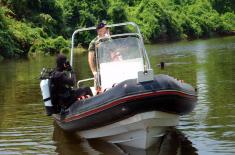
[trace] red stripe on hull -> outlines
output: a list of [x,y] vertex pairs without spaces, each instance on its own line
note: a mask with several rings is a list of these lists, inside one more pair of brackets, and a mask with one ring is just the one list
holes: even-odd
[[109,108],[113,107],[122,103],[125,102],[137,99],[141,99],[142,98],[155,96],[168,95],[178,95],[183,97],[194,98],[197,96],[193,95],[192,95],[177,91],[163,91],[159,92],[160,91],[156,92],[152,92],[143,94],[128,96],[112,102],[106,104],[96,108],[89,111],[87,111],[83,113],[71,116],[63,120],[65,122],[69,122],[75,120],[80,119],[84,117],[89,116],[96,113],[100,112]]

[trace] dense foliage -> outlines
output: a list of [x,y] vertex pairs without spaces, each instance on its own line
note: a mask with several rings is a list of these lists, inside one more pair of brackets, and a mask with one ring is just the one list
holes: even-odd
[[[94,26],[100,21],[104,19],[111,23],[115,23],[129,21],[135,21],[140,27],[146,42],[156,42],[160,40],[175,40],[185,38],[192,39],[202,37],[209,37],[218,34],[227,34],[235,31],[235,3],[231,0],[96,0],[92,1],[88,0],[14,0],[0,0],[0,56],[7,58],[18,57],[27,57],[29,53],[35,53],[54,54],[60,52],[68,52],[70,44],[69,40],[72,33],[76,28]],[[83,45],[87,45],[96,34],[91,34],[85,33],[76,38]]]
[[141,27],[146,40],[152,41],[156,41],[162,39],[166,39],[171,40],[180,39],[185,37],[190,38],[195,38],[213,35],[215,33],[225,33],[235,28],[235,26],[232,22],[235,17],[233,12],[223,14],[219,14],[212,6],[210,2],[206,0],[174,0],[176,1],[168,0],[143,0],[137,5],[133,7],[135,8],[130,8],[132,20],[139,24]]

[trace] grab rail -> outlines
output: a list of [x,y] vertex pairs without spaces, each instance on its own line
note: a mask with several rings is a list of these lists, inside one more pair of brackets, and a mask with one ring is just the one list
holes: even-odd
[[77,83],[77,88],[79,88],[80,83],[90,81],[95,79],[93,78],[86,78],[88,79],[79,80]]

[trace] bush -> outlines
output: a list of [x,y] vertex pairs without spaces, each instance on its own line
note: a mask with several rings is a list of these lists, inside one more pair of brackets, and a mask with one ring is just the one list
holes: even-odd
[[215,33],[225,33],[235,28],[234,23],[234,13],[226,13],[221,15],[215,10],[213,8],[209,0],[185,0],[187,1],[176,0],[172,1],[168,0],[143,0],[139,3],[136,3],[133,7],[129,7],[128,15],[128,19],[134,21],[139,25],[144,36],[145,41],[149,41],[154,42],[162,39],[173,40],[182,38],[183,36],[187,36],[191,38],[207,37],[212,35]]
[[[101,0],[96,0],[92,1],[86,0],[81,1],[73,0],[22,0],[0,0],[0,48],[2,56],[8,58],[17,56],[26,57],[29,51],[32,53],[38,52],[42,52],[46,54],[52,54],[60,52],[68,52],[69,43],[66,39],[70,37],[75,29],[83,27],[92,27],[105,18],[110,23],[116,23],[130,21],[134,21],[139,25],[146,42],[155,42],[161,40],[176,40],[186,36],[190,38],[208,37],[215,33],[224,34],[228,34],[235,29],[235,22],[234,5],[233,0],[226,0],[226,2],[219,0]],[[79,43],[86,47],[92,39],[96,36],[96,31],[79,34],[75,39],[75,44]],[[112,32],[125,31],[130,29],[113,29]]]
[[7,10],[6,8],[0,7],[0,52],[1,50],[0,54],[1,56],[6,58],[10,58],[14,56],[14,52],[13,52],[15,47],[14,46],[14,41],[12,40],[10,31],[8,30],[7,21],[7,20],[4,14]]
[[[51,54],[58,53],[63,48],[68,47],[69,43],[69,42],[65,40],[62,36],[61,36],[54,38],[56,39],[48,38],[48,33],[44,32],[43,28],[34,28],[29,24],[27,24],[23,22],[18,21],[11,17],[5,16],[9,10],[10,9],[3,9],[1,6],[0,15],[1,19],[0,17],[1,22],[0,27],[0,45],[1,55],[6,58],[19,57],[27,57],[29,51],[33,53],[37,51],[45,52],[47,54]],[[47,24],[53,26],[53,22],[55,22],[51,17],[47,15],[43,15],[44,18],[45,16],[45,22],[49,22]]]
[[10,58],[14,56],[14,43],[9,34],[9,32],[0,30],[0,55],[5,58]]
[[223,31],[227,32],[228,31],[235,30],[235,14],[230,12],[226,12],[228,13],[223,14],[221,17],[223,24],[222,22],[221,28],[222,33]]
[[113,4],[108,10],[108,14],[111,20],[110,22],[115,23],[119,23],[128,21],[127,20],[127,14],[125,9],[127,6],[123,3],[117,2]]
[[179,39],[182,33],[182,30],[180,26],[180,23],[177,22],[177,15],[175,15],[175,12],[171,11],[170,6],[171,5],[169,2],[165,1],[145,0],[142,0],[140,4],[136,7],[134,12],[131,13],[133,17],[130,19],[136,22],[140,26],[145,39],[145,41],[150,41],[152,42],[161,39],[165,39],[167,38],[171,40],[178,39]]
[[66,47],[64,49],[63,47],[60,51],[60,53],[67,54],[70,52],[70,48]]
[[69,47],[69,41],[65,40],[62,36],[60,36],[56,38],[40,39],[38,40],[34,43],[30,49],[30,52],[33,53],[37,52],[40,53],[49,54],[51,55],[62,52],[67,52],[67,48]]

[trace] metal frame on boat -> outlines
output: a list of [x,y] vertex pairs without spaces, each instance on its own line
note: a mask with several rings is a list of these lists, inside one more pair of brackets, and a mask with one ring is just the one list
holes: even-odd
[[[150,74],[153,74],[151,70],[152,70],[151,67],[149,59],[147,55],[146,49],[145,49],[142,35],[141,35],[139,27],[133,22],[124,22],[126,23],[113,24],[107,25],[105,26],[109,28],[116,27],[126,26],[130,26],[134,27],[135,31],[136,32],[130,33],[126,33],[110,35],[111,38],[127,36],[131,36],[133,35],[138,36],[138,37],[140,41],[142,56],[143,56],[144,68],[143,72],[147,75],[146,73],[149,71],[150,71]],[[89,31],[96,30],[96,27],[90,27],[88,28],[83,28],[75,30],[72,35],[71,51],[70,56],[70,65],[73,66],[74,50],[74,40],[76,35],[84,31]],[[94,78],[88,78],[80,80],[77,83],[77,87],[79,87],[81,82],[82,83],[88,81],[94,80]],[[99,67],[97,67],[98,74],[100,74],[99,69]],[[99,54],[96,54],[96,59],[97,63],[98,61],[97,55]],[[97,76],[98,78],[101,76]],[[99,82],[99,79],[98,80]]]

